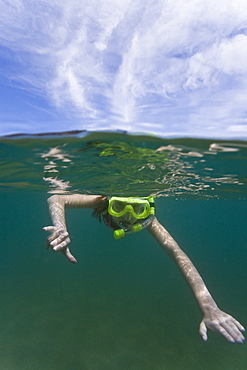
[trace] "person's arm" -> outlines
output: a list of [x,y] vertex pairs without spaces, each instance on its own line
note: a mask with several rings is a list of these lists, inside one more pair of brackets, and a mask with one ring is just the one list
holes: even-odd
[[208,328],[223,335],[229,342],[233,342],[242,343],[245,339],[241,331],[245,330],[241,324],[231,316],[220,310],[217,306],[214,300],[208,290],[200,275],[191,261],[164,227],[160,224],[156,218],[154,218],[153,222],[147,229],[158,242],[166,253],[171,257],[178,267],[192,291],[203,315],[203,319],[201,323],[199,332],[205,342],[207,339],[207,328]]
[[47,238],[46,248],[50,247],[56,252],[61,251],[71,263],[76,263],[77,261],[71,253],[68,247],[70,240],[66,225],[65,214],[65,208],[91,208],[93,209],[98,207],[99,203],[103,201],[104,197],[96,195],[87,195],[76,194],[72,195],[54,195],[48,198],[48,202],[50,214],[52,220],[53,226],[48,226],[43,228],[44,231],[49,231],[53,233]]

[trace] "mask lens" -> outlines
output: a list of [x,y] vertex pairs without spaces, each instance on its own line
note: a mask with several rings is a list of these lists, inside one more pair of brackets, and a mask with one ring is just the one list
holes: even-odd
[[146,204],[134,204],[132,205],[134,210],[134,211],[137,215],[141,215],[144,211],[146,208]]
[[127,204],[121,201],[115,200],[112,205],[112,209],[117,213],[121,213],[124,209],[126,205]]

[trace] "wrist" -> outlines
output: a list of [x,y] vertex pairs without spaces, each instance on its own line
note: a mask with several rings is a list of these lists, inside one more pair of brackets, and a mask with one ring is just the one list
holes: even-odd
[[211,300],[206,302],[201,305],[200,304],[201,311],[202,311],[204,315],[206,315],[211,312],[218,309],[218,307],[214,300],[212,298]]

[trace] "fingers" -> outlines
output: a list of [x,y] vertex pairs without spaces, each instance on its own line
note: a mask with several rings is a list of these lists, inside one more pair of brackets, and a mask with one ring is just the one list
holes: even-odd
[[72,255],[68,247],[67,246],[70,242],[70,240],[69,235],[67,231],[63,229],[57,229],[56,227],[52,226],[48,226],[43,228],[44,231],[49,231],[53,233],[47,238],[46,242],[46,246],[47,250],[50,246],[54,252],[62,252],[65,256],[70,262],[75,263],[77,262],[76,258]]
[[232,320],[233,322],[240,331],[245,331],[245,328],[234,318],[232,318]]
[[58,237],[54,240],[50,242],[50,244],[54,252],[62,251],[70,242],[70,238],[68,237],[68,233],[67,233]]
[[55,227],[53,226],[49,226],[41,228],[44,230],[42,231],[54,231],[55,229]]
[[207,337],[206,330],[207,332],[206,326],[210,329],[215,332],[217,332],[226,338],[229,342],[234,343],[243,343],[245,339],[245,338],[241,331],[245,330],[243,326],[235,319],[229,315],[226,315],[228,316],[223,318],[225,319],[214,320],[210,322],[207,320],[202,322],[200,326],[200,335],[201,333],[203,339]]
[[204,322],[202,321],[200,324],[199,332],[201,336],[204,341],[207,341],[208,337],[207,336],[207,328]]
[[[242,343],[245,339],[245,338],[234,321],[236,321],[236,320],[232,318],[221,324],[223,329],[222,334],[227,340],[231,342]],[[240,323],[241,327],[243,326]]]
[[[234,330],[231,329],[227,323],[225,323],[221,325],[216,325],[218,326],[214,328],[217,330],[214,330],[220,333],[220,334],[226,338],[229,342],[234,343],[235,341],[234,336],[235,338],[235,335]],[[223,327],[226,326],[226,328]]]
[[46,243],[46,248],[52,247],[51,248],[55,251],[60,251],[66,247],[70,242],[70,240],[69,235],[67,231],[63,229],[57,229],[53,226],[48,226],[43,228],[44,231],[50,231],[53,233],[49,236],[48,237]]

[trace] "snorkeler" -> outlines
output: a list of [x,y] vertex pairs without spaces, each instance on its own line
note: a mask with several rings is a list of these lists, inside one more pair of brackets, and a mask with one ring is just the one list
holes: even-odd
[[110,227],[114,230],[114,237],[118,239],[132,233],[140,231],[146,228],[157,241],[165,252],[173,259],[192,291],[203,315],[203,319],[200,325],[199,332],[203,340],[207,341],[207,328],[224,336],[230,342],[242,343],[245,339],[242,333],[245,329],[240,323],[231,316],[220,310],[208,290],[198,272],[191,261],[164,227],[160,224],[155,216],[154,197],[139,198],[135,197],[128,198],[122,197],[109,197],[97,195],[84,195],[77,194],[73,195],[53,195],[48,199],[49,209],[53,224],[53,226],[44,227],[43,230],[52,232],[47,239],[47,248],[51,247],[53,251],[61,251],[71,263],[77,263],[75,258],[71,253],[69,247],[70,240],[66,225],[65,216],[65,208],[94,208],[93,215],[100,219],[102,218],[106,225]]

